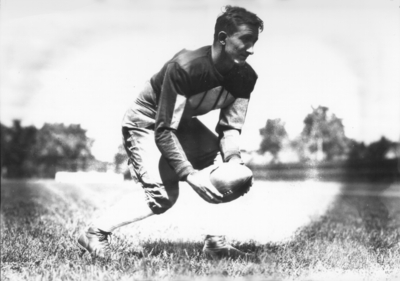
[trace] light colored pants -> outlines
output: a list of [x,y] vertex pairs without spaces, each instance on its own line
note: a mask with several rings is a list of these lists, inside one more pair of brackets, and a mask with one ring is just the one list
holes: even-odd
[[[150,208],[155,214],[159,214],[163,213],[173,206],[177,200],[179,195],[179,180],[176,174],[159,151],[155,143],[154,131],[151,127],[142,127],[138,126],[134,128],[123,127],[122,131],[123,135],[123,143],[129,157],[128,164],[133,179],[142,185],[145,193],[147,203]],[[222,162],[219,150],[219,142],[217,136],[196,118],[192,118],[188,120],[182,120],[177,132],[178,139],[188,159],[195,169],[199,170],[207,167],[217,162]]]

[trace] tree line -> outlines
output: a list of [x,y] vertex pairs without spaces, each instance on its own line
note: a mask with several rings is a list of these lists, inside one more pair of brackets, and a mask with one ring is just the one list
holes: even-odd
[[342,160],[358,162],[363,161],[371,162],[383,160],[392,152],[392,158],[399,158],[398,151],[399,143],[391,141],[382,136],[380,139],[368,145],[346,137],[345,132],[345,128],[341,119],[334,114],[330,113],[328,107],[320,106],[316,108],[312,108],[312,112],[307,115],[303,121],[304,125],[301,135],[290,141],[284,126],[284,122],[280,119],[267,120],[265,127],[260,129],[260,134],[262,138],[259,150],[260,154],[270,153],[272,156],[272,163],[279,163],[279,154],[282,149],[289,148],[297,152],[299,161],[318,161],[316,162]]
[[[54,178],[57,171],[86,171],[90,170],[105,171],[110,167],[110,163],[103,162],[96,160],[91,151],[93,140],[87,137],[86,132],[80,125],[74,124],[70,125],[45,123],[40,129],[33,126],[22,126],[20,120],[14,120],[10,127],[1,124],[1,178]],[[368,145],[346,137],[343,121],[334,114],[330,113],[327,107],[319,106],[306,116],[303,121],[304,126],[300,135],[293,139],[289,139],[284,122],[280,119],[268,119],[265,126],[260,129],[261,140],[257,154],[262,155],[270,154],[272,157],[271,164],[281,163],[280,153],[285,150],[295,151],[297,155],[297,161],[303,163],[308,161],[321,162],[330,162],[338,160],[344,160],[352,162],[378,162],[384,159],[392,152],[392,158],[398,158],[399,143],[391,141],[384,137]],[[121,144],[115,155],[113,165],[116,173],[124,173],[128,179],[130,174],[127,169],[127,155]]]
[[1,174],[2,178],[54,178],[57,171],[85,171],[89,169],[103,170],[106,169],[105,164],[96,160],[91,151],[93,140],[86,136],[86,131],[79,125],[50,124],[46,123],[39,129],[34,126],[22,126],[20,120],[14,120],[10,127],[1,124]]

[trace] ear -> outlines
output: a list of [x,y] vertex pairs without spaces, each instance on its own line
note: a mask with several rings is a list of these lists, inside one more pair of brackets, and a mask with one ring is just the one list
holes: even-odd
[[219,41],[221,45],[225,45],[226,44],[227,34],[225,31],[220,31],[218,34],[218,41]]

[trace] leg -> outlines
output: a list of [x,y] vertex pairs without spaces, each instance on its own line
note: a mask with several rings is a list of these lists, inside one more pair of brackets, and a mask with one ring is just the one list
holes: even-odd
[[134,180],[141,185],[145,193],[146,201],[142,201],[142,204],[138,204],[133,205],[129,197],[121,200],[106,210],[103,215],[94,220],[91,227],[80,235],[78,239],[78,244],[82,248],[83,252],[88,251],[94,256],[104,257],[109,251],[109,242],[108,238],[114,230],[125,225],[136,222],[156,214],[161,214],[173,206],[177,199],[179,194],[179,187],[177,177],[162,156],[160,160],[160,154],[154,142],[154,135],[153,131],[143,128],[128,129],[123,128],[123,138],[124,146],[129,157],[129,166],[131,174]]
[[131,130],[123,129],[123,137],[124,146],[129,157],[129,167],[133,179],[142,186],[145,194],[145,201],[139,205],[132,205],[129,198],[124,198],[107,211],[105,215],[97,219],[93,224],[100,229],[111,232],[120,227],[146,218],[155,214],[161,214],[173,206],[179,195],[179,190],[178,179],[163,157],[161,157],[154,142],[154,131],[143,128],[138,128]]

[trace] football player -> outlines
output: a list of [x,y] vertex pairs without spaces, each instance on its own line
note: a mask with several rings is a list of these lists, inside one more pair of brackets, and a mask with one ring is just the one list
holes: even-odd
[[[194,50],[182,50],[175,54],[145,85],[137,95],[131,107],[127,110],[122,123],[123,144],[129,157],[128,165],[133,179],[143,187],[147,204],[136,206],[134,211],[116,211],[111,209],[103,216],[95,220],[92,225],[79,236],[78,242],[82,249],[89,252],[94,256],[103,257],[110,250],[109,237],[116,228],[135,222],[153,215],[162,214],[173,206],[179,196],[179,182],[185,181],[205,200],[212,203],[220,203],[222,196],[210,182],[203,179],[198,171],[219,162],[242,163],[239,146],[239,137],[244,123],[250,97],[256,83],[257,77],[256,73],[246,60],[249,56],[254,54],[254,47],[263,28],[263,21],[255,14],[241,7],[226,6],[224,11],[216,20],[213,44]],[[206,235],[203,251],[214,256],[244,254],[227,243],[224,236],[216,235]],[[221,110],[216,127],[217,136],[196,118],[213,110]],[[155,161],[149,155],[158,148],[162,155]]]

